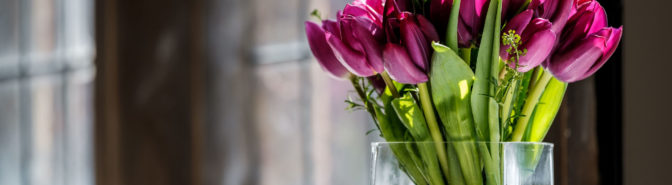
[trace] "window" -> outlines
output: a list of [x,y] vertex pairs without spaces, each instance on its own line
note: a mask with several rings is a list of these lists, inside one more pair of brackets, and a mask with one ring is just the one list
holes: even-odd
[[0,165],[0,184],[65,185],[86,185],[94,183],[93,177],[92,96],[94,70],[93,59],[92,0],[30,0],[26,1],[16,0],[2,0],[0,4],[0,66]]

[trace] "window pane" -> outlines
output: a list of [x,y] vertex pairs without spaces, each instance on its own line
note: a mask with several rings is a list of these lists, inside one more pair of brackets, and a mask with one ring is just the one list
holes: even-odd
[[1,83],[0,84],[0,163],[0,184],[21,184],[21,146],[20,103],[19,86],[17,81],[6,81]]
[[93,60],[93,20],[92,1],[88,0],[63,0],[63,8],[67,11],[64,11],[63,24],[64,48],[63,50],[65,59],[68,64],[74,67],[79,67],[91,64]]
[[30,144],[29,173],[29,184],[36,185],[59,185],[63,184],[63,173],[64,167],[62,162],[64,149],[63,134],[64,130],[63,119],[62,83],[61,78],[54,76],[44,76],[31,79],[28,87],[29,91],[30,103],[29,113],[30,117],[30,129],[29,133],[31,142]]
[[0,0],[0,70],[0,78],[6,78],[18,75],[18,55],[19,47],[18,43],[19,33],[19,7],[19,0]]
[[22,30],[22,42],[24,43],[22,56],[27,63],[29,73],[42,73],[46,71],[52,71],[57,65],[58,61],[58,57],[59,42],[61,38],[58,28],[60,21],[58,1],[52,0],[30,0],[24,2],[24,6],[22,21],[24,30]]
[[66,108],[65,141],[65,157],[64,161],[65,169],[65,185],[88,185],[94,183],[93,176],[94,173],[93,168],[93,96],[92,92],[93,86],[93,72],[90,70],[82,70],[69,75],[68,74],[66,88]]

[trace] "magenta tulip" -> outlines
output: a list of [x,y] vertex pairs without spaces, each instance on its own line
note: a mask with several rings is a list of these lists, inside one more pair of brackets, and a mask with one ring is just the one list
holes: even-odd
[[521,45],[517,47],[519,51],[527,50],[527,53],[520,53],[521,55],[516,64],[516,61],[508,61],[513,56],[507,50],[512,46],[508,45],[502,45],[500,51],[500,57],[507,61],[508,65],[520,72],[526,72],[541,64],[549,55],[553,48],[556,38],[556,34],[551,29],[551,24],[548,20],[540,18],[533,18],[533,11],[529,9],[517,15],[512,19],[509,22],[502,32],[506,33],[510,30],[514,30],[516,34],[520,35],[521,39]]
[[[382,22],[383,2],[380,0],[358,0],[349,4],[341,11],[337,13],[337,21],[327,20],[323,21],[322,29],[316,29],[317,25],[306,23],[306,30],[313,53],[317,57],[321,64],[325,69],[331,69],[325,66],[332,66],[332,64],[326,65],[327,61],[334,61],[318,58],[334,58],[351,73],[358,76],[366,77],[374,75],[383,71],[382,51],[384,43],[384,37],[382,27]],[[326,51],[321,51],[325,48],[331,48],[334,57],[325,57],[317,55],[327,56]],[[322,41],[318,41],[321,35],[329,47],[324,47]]]
[[620,41],[622,34],[622,27],[617,28],[607,27],[606,15],[600,4],[594,1],[590,1],[577,7],[576,13],[568,20],[567,25],[563,31],[561,37],[561,41],[548,61],[543,64],[556,78],[565,82],[575,82],[587,78],[598,70],[608,59],[616,49]]
[[390,74],[391,78],[401,83],[414,84],[425,82],[427,81],[426,71],[428,70],[430,57],[432,53],[431,42],[438,41],[439,37],[432,24],[425,18],[421,15],[415,15],[409,12],[400,11],[399,7],[394,0],[392,4],[389,4],[387,9],[391,11],[385,18],[387,43],[384,49],[383,54],[385,70]]

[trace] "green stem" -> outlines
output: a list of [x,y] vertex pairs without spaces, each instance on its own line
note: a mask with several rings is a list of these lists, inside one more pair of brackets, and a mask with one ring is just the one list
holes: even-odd
[[[516,94],[518,91],[519,81],[515,76],[510,83],[509,87],[508,87],[502,107],[500,115],[500,122],[501,128],[502,128],[506,128],[507,121],[511,120],[510,119],[511,114],[513,105],[513,101],[514,103],[516,98]],[[506,129],[501,129],[500,133],[503,137],[503,130],[505,130]]]
[[435,115],[432,103],[430,93],[429,95],[429,90],[426,83],[421,83],[417,85],[419,90],[420,96],[420,100],[423,112],[424,112],[425,118],[429,128],[431,136],[434,142],[437,149],[437,154],[439,159],[440,165],[446,177],[448,177],[449,172],[447,159],[446,156],[446,151],[443,138]]
[[534,67],[532,74],[530,78],[529,87],[528,85],[528,90],[529,90],[533,89],[539,76],[538,75],[541,70],[543,70],[541,66],[540,68],[539,66],[535,68]]
[[384,72],[380,73],[386,85],[390,91],[393,97],[395,98],[400,97],[399,93],[398,93],[397,89],[389,75],[385,70]]
[[539,101],[541,96],[543,93],[547,85],[550,81],[552,77],[550,73],[544,70],[541,75],[541,76],[537,82],[526,99],[525,104],[521,113],[523,116],[519,118],[517,123],[514,128],[512,137],[512,141],[522,141],[523,136],[528,126],[531,117],[533,112]]
[[[360,97],[361,101],[363,102],[366,109],[371,115],[371,116],[375,122],[377,119],[375,112],[372,105],[369,102],[366,94],[361,86],[358,81],[358,77],[353,75],[350,78],[350,80],[353,86],[357,93]],[[375,125],[378,126],[378,124]]]
[[472,48],[470,47],[468,48],[461,48],[459,49],[460,53],[460,57],[465,61],[467,65],[470,65],[471,55]]

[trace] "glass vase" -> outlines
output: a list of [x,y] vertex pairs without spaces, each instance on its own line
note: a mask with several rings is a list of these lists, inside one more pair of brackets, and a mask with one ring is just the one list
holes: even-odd
[[[496,143],[480,142],[447,142],[443,143],[425,142],[377,142],[372,144],[372,185],[437,185],[441,184],[456,185],[553,185],[553,144],[538,142],[500,142]],[[437,152],[441,149],[446,152]],[[442,153],[446,156],[438,156]]]

